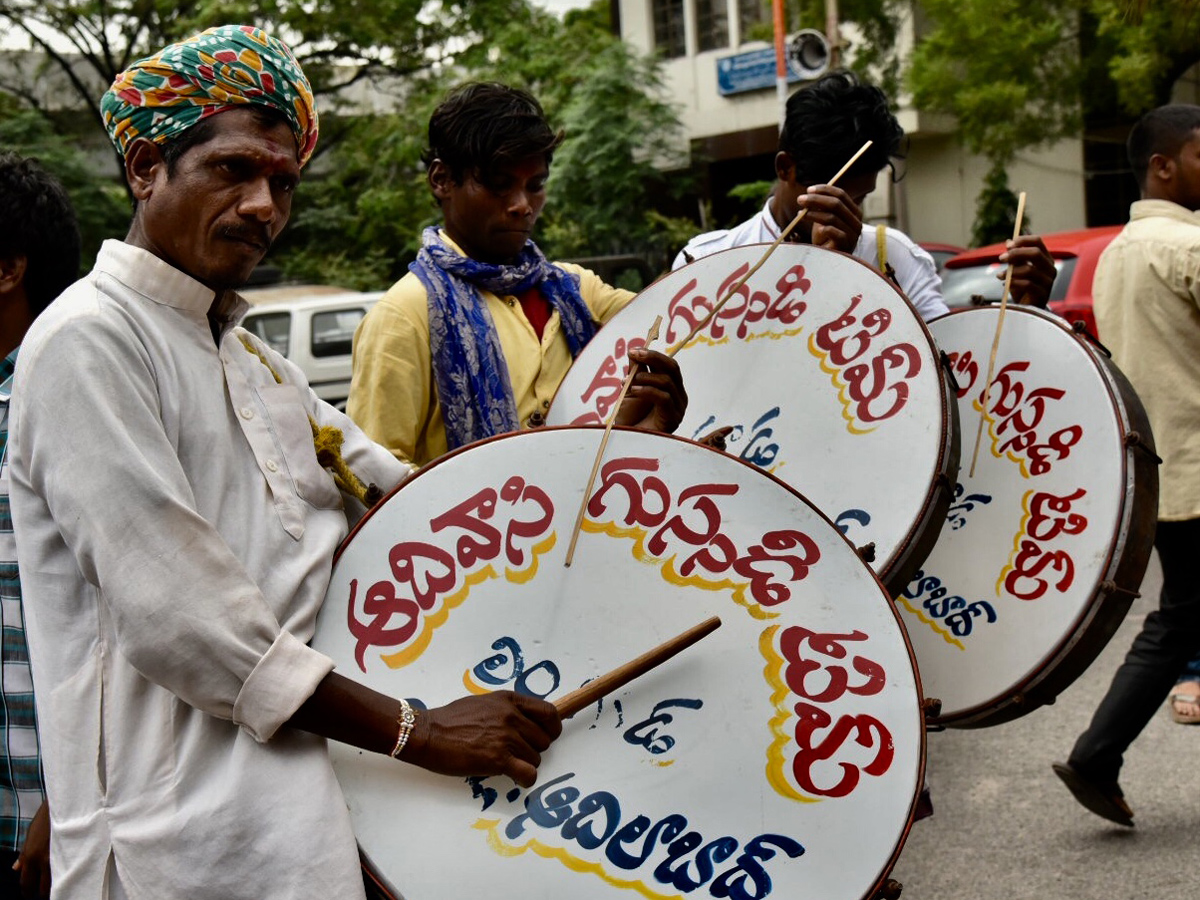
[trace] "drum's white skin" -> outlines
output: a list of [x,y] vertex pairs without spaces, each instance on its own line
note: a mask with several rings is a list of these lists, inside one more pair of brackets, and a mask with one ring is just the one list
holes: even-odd
[[[543,757],[537,786],[527,791],[498,776],[473,785],[339,745],[330,747],[363,850],[407,900],[473,896],[560,898],[573,896],[861,898],[888,873],[907,832],[923,766],[924,732],[915,667],[899,618],[876,578],[832,525],[789,487],[724,454],[673,437],[614,430],[571,568],[562,564],[602,431],[593,427],[537,430],[488,441],[440,460],[398,490],[351,536],[338,560],[313,645],[334,658],[340,671],[389,694],[438,706],[466,693],[519,687],[554,699],[716,613],[723,627],[673,659],[565,723],[563,735]],[[641,499],[645,524],[626,523],[633,496]],[[412,620],[387,598],[417,598]],[[483,498],[474,516],[445,514]],[[440,588],[424,593],[430,573],[447,576]],[[796,563],[752,562],[758,556],[789,558]],[[416,592],[405,567],[417,558]],[[432,556],[448,561],[449,569],[427,563]],[[429,545],[414,556],[408,541]]]
[[1005,318],[974,478],[969,474],[998,309],[982,308],[945,315],[929,325],[939,345],[950,357],[960,388],[961,466],[955,499],[934,549],[898,602],[915,648],[926,694],[942,701],[941,719],[949,720],[1014,695],[1077,632],[1112,556],[1127,485],[1119,414],[1106,380],[1082,344],[1052,315],[1024,309],[1009,309]]
[[[936,351],[927,330],[907,300],[881,274],[851,256],[805,245],[781,244],[696,339],[677,354],[689,400],[688,413],[675,434],[695,438],[724,425],[737,426],[727,441],[728,452],[781,477],[826,513],[857,546],[875,542],[874,570],[885,576],[919,527],[950,433]],[[547,417],[550,425],[605,422],[622,384],[629,349],[641,346],[656,315],[663,315],[662,349],[679,343],[763,256],[769,245],[754,245],[716,253],[675,271],[650,286],[601,330],[575,361],[557,393]]]

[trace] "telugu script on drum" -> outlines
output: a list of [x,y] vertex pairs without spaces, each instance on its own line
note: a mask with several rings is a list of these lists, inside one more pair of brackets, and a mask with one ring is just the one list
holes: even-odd
[[[550,424],[595,424],[607,421],[618,398],[632,349],[643,346],[647,324],[658,314],[665,318],[664,345],[676,346],[702,324],[723,297],[730,297],[677,355],[688,389],[690,410],[676,433],[697,438],[720,426],[733,428],[726,440],[728,452],[787,481],[821,509],[858,545],[875,544],[875,569],[890,584],[894,573],[911,572],[942,526],[941,476],[952,466],[954,434],[947,381],[931,338],[910,304],[884,276],[848,255],[801,245],[783,245],[742,285],[766,247],[743,247],[705,257],[656,281],[599,332],[577,359],[559,389],[548,416]],[[907,478],[894,478],[897,447],[903,449]]]
[[[617,431],[590,496],[575,561],[564,568],[563,556],[600,429],[548,429],[484,443],[439,462],[401,488],[353,535],[337,564],[315,645],[377,688],[408,697],[416,707],[438,705],[463,694],[508,688],[552,700],[655,643],[654,636],[720,611],[725,625],[700,644],[565,723],[564,737],[545,754],[537,785],[527,791],[500,777],[456,780],[389,769],[357,752],[335,749],[335,763],[358,823],[389,821],[389,803],[416,802],[442,820],[443,836],[422,832],[360,838],[370,859],[436,854],[444,842],[472,858],[466,884],[545,884],[527,897],[559,897],[565,891],[631,893],[646,897],[793,897],[812,889],[827,897],[860,897],[891,863],[911,814],[922,758],[922,725],[913,664],[898,619],[877,582],[835,528],[782,484],[724,455],[681,440]],[[899,830],[842,845],[833,824],[868,815]],[[434,895],[397,880],[396,887],[410,900]],[[852,860],[861,872],[842,885],[836,870]]]
[[942,718],[949,723],[987,723],[1004,707],[1007,718],[1032,705],[1018,698],[1052,670],[1063,645],[1069,646],[1075,629],[1087,626],[1101,585],[1111,583],[1115,555],[1137,497],[1127,470],[1126,413],[1108,364],[1051,314],[1020,308],[1009,311],[990,384],[984,385],[997,314],[995,309],[974,309],[943,316],[931,326],[955,373],[962,422],[984,422],[975,477],[961,470],[943,532],[929,557],[899,596],[929,693],[942,701]]

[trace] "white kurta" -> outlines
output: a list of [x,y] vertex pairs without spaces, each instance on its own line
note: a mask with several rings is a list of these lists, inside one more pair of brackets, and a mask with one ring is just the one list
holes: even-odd
[[[942,297],[941,282],[933,257],[901,231],[888,227],[886,231],[888,261],[895,271],[897,283],[923,320],[927,321],[949,311]],[[731,229],[708,232],[692,238],[673,262],[672,269],[678,269],[690,259],[695,260],[719,251],[752,244],[773,243],[779,236],[781,230],[772,215],[769,200],[757,215]],[[876,241],[876,226],[864,226],[852,255],[877,268],[879,263]]]
[[226,327],[217,347],[206,316],[214,293],[146,251],[108,240],[89,276],[74,285],[38,319],[22,345],[11,416],[12,501],[52,818],[54,897],[92,899],[125,894],[133,900],[176,898],[340,898],[361,896],[362,884],[347,810],[321,738],[283,726],[334,665],[307,645],[326,591],[333,553],[348,529],[342,496],[315,458],[308,415],[344,430],[343,454],[355,473],[387,490],[409,470],[308,389],[300,370],[258,343],[282,382],[239,339],[246,332]]

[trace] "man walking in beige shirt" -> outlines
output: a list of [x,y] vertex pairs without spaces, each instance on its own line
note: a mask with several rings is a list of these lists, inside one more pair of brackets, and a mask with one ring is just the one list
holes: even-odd
[[1078,739],[1067,762],[1053,767],[1080,803],[1105,819],[1132,827],[1133,814],[1117,782],[1124,754],[1170,691],[1184,663],[1200,648],[1200,509],[1200,214],[1200,105],[1168,105],[1149,112],[1134,127],[1127,142],[1130,161],[1143,198],[1132,205],[1129,223],[1102,255],[1095,273],[1094,300],[1097,325],[1116,361],[1136,389],[1149,415],[1158,453],[1162,456],[1160,500],[1155,542],[1164,575],[1159,608],[1149,614],[1086,731]]

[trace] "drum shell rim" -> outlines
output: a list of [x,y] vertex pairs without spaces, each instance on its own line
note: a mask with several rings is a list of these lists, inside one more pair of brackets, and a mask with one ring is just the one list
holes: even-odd
[[[1125,483],[1117,518],[1117,532],[1110,541],[1102,574],[1087,604],[1069,631],[1046,655],[1037,668],[1013,686],[1011,691],[949,715],[930,718],[933,725],[957,728],[989,727],[1015,720],[1043,706],[1049,705],[1084,672],[1102,651],[1123,620],[1136,597],[1152,551],[1159,491],[1157,461],[1148,417],[1138,395],[1119,368],[1087,338],[1053,313],[1027,306],[1011,306],[1006,312],[1039,317],[1068,333],[1080,345],[1100,376],[1117,417],[1119,435],[1124,447],[1121,468]],[[937,317],[933,322],[976,309],[965,307]],[[1137,433],[1146,449],[1130,444],[1132,433]]]

